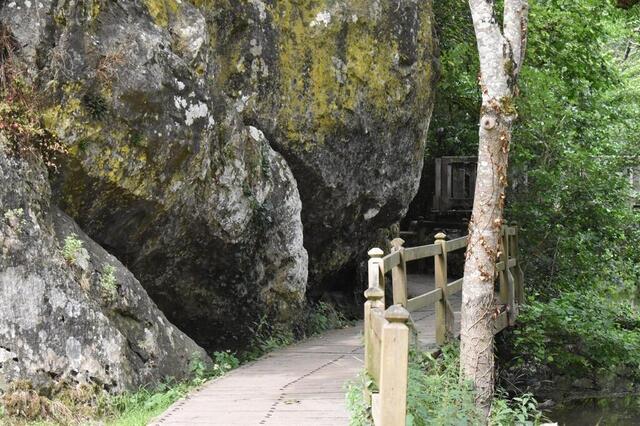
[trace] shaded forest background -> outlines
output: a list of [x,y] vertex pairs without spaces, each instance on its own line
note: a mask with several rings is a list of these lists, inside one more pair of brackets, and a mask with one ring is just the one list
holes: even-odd
[[[529,304],[517,329],[504,334],[500,347],[502,384],[514,391],[532,390],[545,395],[545,380],[561,381],[567,375],[586,378],[600,391],[606,387],[601,378],[630,374],[630,380],[640,375],[640,319],[637,308],[640,280],[640,234],[638,209],[633,209],[629,168],[640,164],[640,12],[637,6],[627,10],[617,9],[613,3],[593,0],[552,0],[531,2],[528,48],[519,86],[518,114],[510,156],[510,180],[506,218],[521,223]],[[427,161],[442,155],[475,155],[477,150],[477,110],[480,100],[477,82],[478,61],[472,24],[466,2],[435,2],[438,19],[442,72],[426,155]]]

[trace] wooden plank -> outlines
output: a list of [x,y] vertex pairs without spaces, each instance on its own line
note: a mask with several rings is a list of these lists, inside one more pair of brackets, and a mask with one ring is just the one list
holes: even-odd
[[508,320],[507,313],[508,312],[504,311],[495,319],[494,326],[494,334],[498,333],[508,326]]
[[403,235],[410,236],[414,236],[418,234],[416,231],[401,231],[399,233],[402,237]]
[[451,295],[461,291],[462,290],[463,278],[461,278],[447,284],[447,289],[448,295]]
[[467,236],[464,236],[459,238],[451,240],[446,242],[445,246],[446,250],[447,253],[464,248],[467,246]]
[[390,272],[392,268],[400,264],[400,253],[398,252],[393,252],[388,255],[382,258],[383,270],[384,273]]
[[431,244],[430,245],[418,246],[417,247],[405,248],[404,253],[404,257],[406,262],[430,257],[441,254],[441,245]]
[[420,309],[424,307],[429,306],[442,299],[442,289],[438,288],[431,291],[421,295],[408,300],[407,305],[407,310],[414,311]]

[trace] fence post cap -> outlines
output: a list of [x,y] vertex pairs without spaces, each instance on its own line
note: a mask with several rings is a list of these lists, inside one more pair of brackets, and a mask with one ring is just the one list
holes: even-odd
[[439,232],[435,235],[435,239],[438,240],[442,240],[446,239],[446,234],[442,232]]
[[379,248],[375,247],[377,248],[372,248],[372,249],[368,251],[368,255],[372,258],[380,258],[384,256],[384,252]]
[[390,322],[405,322],[409,319],[410,313],[400,304],[396,304],[391,306],[385,311],[384,318]]
[[381,288],[377,287],[369,287],[364,293],[365,298],[368,300],[372,301],[381,300],[384,296],[384,292]]
[[397,251],[398,250],[402,247],[405,242],[403,239],[398,237],[399,238],[394,238],[391,242],[393,249]]

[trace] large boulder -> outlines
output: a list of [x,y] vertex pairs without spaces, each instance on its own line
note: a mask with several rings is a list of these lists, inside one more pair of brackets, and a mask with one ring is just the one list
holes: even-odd
[[[233,346],[263,314],[277,321],[293,321],[304,302],[307,276],[307,255],[302,243],[301,207],[296,183],[284,159],[271,148],[261,130],[241,122],[236,105],[214,86],[207,48],[210,39],[202,13],[186,2],[50,2],[38,11],[30,2],[18,1],[4,7],[0,16],[11,30],[26,54],[34,40],[40,57],[30,67],[42,66],[38,78],[49,99],[55,99],[43,114],[44,123],[68,148],[68,156],[54,185],[56,200],[95,240],[118,256],[135,274],[165,314],[200,343],[208,347]],[[43,27],[48,30],[38,45],[38,34]]]
[[432,104],[436,65],[431,2],[410,0],[365,2],[350,0],[315,1],[149,0],[131,2],[38,0],[15,0],[0,7],[0,20],[9,29],[41,92],[51,101],[43,115],[44,125],[67,145],[69,153],[54,186],[55,198],[92,238],[118,256],[138,278],[168,318],[205,346],[233,345],[250,332],[252,324],[265,315],[275,321],[294,323],[308,291],[318,295],[337,279],[333,274],[350,266],[367,248],[379,230],[399,221],[417,189]]
[[[212,39],[210,54],[216,85],[240,105],[243,121],[254,124],[267,135],[273,147],[285,157],[297,180],[301,198],[305,246],[309,253],[309,291],[316,293],[345,283],[339,272],[344,269],[351,271],[354,260],[364,255],[381,230],[401,219],[418,188],[438,69],[437,52],[431,1],[400,0],[268,1],[255,0],[247,2],[219,1],[202,7]],[[353,281],[353,273],[348,273],[346,282]]]
[[136,389],[140,386],[159,382],[167,377],[182,379],[189,376],[191,361],[210,362],[207,354],[188,337],[170,323],[151,300],[135,277],[115,258],[84,234],[74,221],[50,203],[50,190],[46,170],[36,156],[28,155],[29,160],[8,154],[6,140],[0,133],[0,301],[0,389],[15,380],[28,380],[36,388],[52,388],[59,385],[90,384],[112,392]]

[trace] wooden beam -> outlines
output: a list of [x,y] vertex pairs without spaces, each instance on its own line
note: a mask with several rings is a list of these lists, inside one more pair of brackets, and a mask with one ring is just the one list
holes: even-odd
[[463,282],[463,278],[461,278],[447,284],[447,291],[448,295],[451,295],[461,291],[462,289]]
[[405,248],[404,253],[405,261],[407,262],[420,259],[431,257],[438,255],[442,252],[440,245],[432,244],[428,245],[419,246],[415,247]]
[[467,236],[466,236],[455,239],[446,242],[445,248],[447,253],[464,248],[467,246]]
[[494,325],[494,334],[498,333],[508,326],[508,318],[507,313],[508,312],[504,311],[500,314],[499,314],[495,320]]
[[410,312],[418,310],[424,307],[432,305],[436,302],[441,300],[442,296],[442,289],[438,288],[431,291],[421,295],[408,300],[407,303],[407,308]]
[[390,253],[382,258],[383,272],[385,274],[392,270],[395,266],[399,265],[400,261],[400,255],[398,251]]

